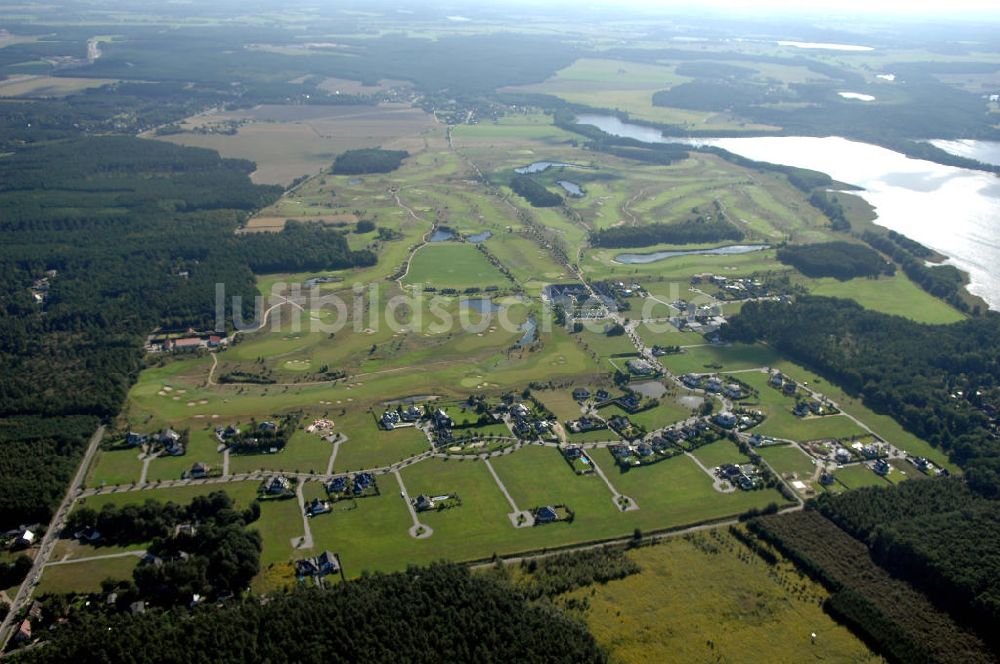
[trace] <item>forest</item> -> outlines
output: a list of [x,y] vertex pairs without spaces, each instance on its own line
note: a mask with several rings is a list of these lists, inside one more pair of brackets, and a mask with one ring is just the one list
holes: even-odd
[[676,222],[658,222],[642,225],[623,225],[600,229],[591,233],[591,243],[595,246],[613,248],[644,247],[660,244],[684,244],[709,243],[743,239],[744,235],[740,229],[723,219],[708,220],[700,216],[694,219],[688,219]]
[[893,487],[861,489],[837,496],[823,495],[818,500],[818,510],[847,532],[868,545],[875,561],[895,576],[905,579],[928,594],[938,606],[945,608],[962,623],[974,627],[988,640],[997,640],[993,627],[1000,622],[1000,502],[984,498],[974,493],[958,477],[905,483]]
[[867,310],[850,300],[805,296],[792,303],[762,302],[748,303],[721,331],[729,341],[765,341],[784,355],[812,369],[852,394],[861,396],[865,404],[877,412],[890,415],[911,432],[949,453],[965,469],[973,488],[987,495],[1000,494],[1000,442],[997,438],[996,412],[1000,399],[1000,330],[996,313],[950,325],[924,325],[905,318]]
[[249,524],[259,518],[259,504],[253,503],[247,510],[237,511],[231,497],[223,491],[216,491],[205,496],[197,496],[186,506],[171,502],[164,503],[150,498],[141,504],[131,503],[120,506],[112,503],[105,504],[99,512],[85,505],[74,510],[67,520],[66,529],[67,533],[76,533],[91,527],[99,532],[101,545],[123,545],[141,543],[170,536],[175,527],[183,523],[196,523],[210,520],[225,524],[241,521]]
[[[33,649],[21,655],[23,662],[109,661],[162,662],[212,661],[217,663],[355,661],[384,662],[604,662],[605,658],[584,626],[548,603],[530,602],[510,583],[456,565],[443,563],[394,574],[377,574],[322,590],[306,587],[270,597],[268,602],[232,600],[220,608],[206,607],[191,614],[185,610],[151,611],[139,616],[97,614],[56,631],[45,647]],[[116,635],[107,639],[108,630]]]
[[[255,292],[254,271],[332,268],[371,264],[375,257],[368,251],[350,252],[341,231],[297,224],[278,234],[236,236],[235,231],[252,212],[278,198],[280,187],[253,185],[248,176],[255,166],[245,160],[221,159],[216,152],[127,137],[105,136],[29,144],[0,160],[0,205],[6,211],[0,223],[0,294],[0,418],[14,426],[0,426],[0,477],[11,490],[3,492],[0,505],[18,509],[0,511],[13,526],[26,519],[46,522],[99,418],[115,415],[141,366],[144,337],[155,327],[214,329],[215,284],[225,284],[227,296],[242,295],[244,320],[250,320]],[[48,272],[48,289],[41,304],[34,302],[29,287]],[[34,454],[14,454],[31,448]]]
[[339,175],[350,175],[380,173],[386,173],[396,170],[409,155],[407,151],[397,150],[385,150],[377,148],[348,150],[338,155],[333,164],[331,173]]
[[748,525],[751,531],[778,549],[801,569],[827,587],[833,594],[826,602],[825,609],[865,639],[875,649],[892,662],[929,662],[964,664],[996,662],[995,654],[976,633],[962,626],[945,611],[938,608],[922,593],[903,580],[897,579],[873,562],[866,547],[814,509],[789,514],[764,517],[750,521]]
[[794,267],[807,276],[813,278],[832,277],[844,281],[859,277],[875,278],[883,274],[891,275],[895,273],[895,265],[883,258],[879,253],[864,245],[841,241],[801,245],[789,245],[778,249],[777,257],[781,262]]
[[510,186],[513,191],[524,198],[534,207],[555,207],[563,204],[563,197],[550,191],[537,181],[526,175],[515,175],[510,182]]
[[[139,599],[160,606],[187,605],[195,594],[209,600],[240,593],[248,587],[250,581],[258,572],[262,542],[259,533],[246,527],[260,517],[260,507],[256,502],[244,510],[237,510],[233,500],[222,490],[196,497],[187,506],[148,500],[144,504],[106,505],[98,512],[84,506],[73,512],[67,524],[67,531],[72,532],[88,527],[97,529],[100,536],[99,544],[117,546],[148,542],[147,554],[133,573],[133,582],[108,582],[104,585],[117,594],[117,607],[123,609]],[[59,600],[42,599],[46,609],[59,606]],[[183,531],[177,528],[183,524],[191,527]]]

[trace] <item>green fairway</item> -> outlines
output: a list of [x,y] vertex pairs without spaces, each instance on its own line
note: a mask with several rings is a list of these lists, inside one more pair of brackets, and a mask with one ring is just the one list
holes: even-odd
[[859,278],[846,281],[840,281],[830,278],[807,280],[806,285],[813,294],[852,299],[867,308],[889,314],[904,316],[920,322],[931,324],[943,324],[955,322],[966,319],[963,314],[942,300],[928,293],[915,284],[904,273],[900,272],[893,276],[874,279]]
[[405,280],[407,284],[421,284],[438,288],[449,288],[462,290],[472,287],[484,288],[490,286],[505,287],[510,283],[472,244],[443,242],[427,244],[414,253]]

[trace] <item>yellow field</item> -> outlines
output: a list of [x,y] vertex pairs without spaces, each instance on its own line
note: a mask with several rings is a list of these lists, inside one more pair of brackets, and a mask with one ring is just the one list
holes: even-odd
[[643,568],[641,573],[609,583],[576,591],[572,596],[589,601],[586,623],[612,662],[788,662],[792,661],[881,662],[863,643],[824,612],[820,604],[827,594],[821,586],[799,575],[788,562],[770,567],[727,532],[721,529],[675,539],[628,553]]
[[[251,175],[254,182],[286,185],[298,176],[314,174],[329,166],[337,154],[348,149],[380,146],[390,148],[396,140],[417,135],[435,126],[432,116],[408,105],[394,104],[377,106],[269,106],[234,112],[210,112],[189,118],[182,125],[187,132],[159,137],[174,143],[214,149],[224,156],[249,159],[256,162],[258,169]],[[187,133],[194,129],[229,122],[242,123],[235,135]]]
[[117,82],[112,79],[86,78],[72,78],[45,76],[24,75],[26,76],[14,76],[9,79],[0,81],[0,97],[60,97],[74,94],[86,89],[99,87]]

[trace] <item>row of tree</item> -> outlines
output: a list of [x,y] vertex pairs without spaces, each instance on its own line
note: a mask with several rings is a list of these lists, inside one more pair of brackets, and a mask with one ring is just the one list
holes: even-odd
[[645,247],[660,244],[691,244],[741,240],[744,236],[743,232],[734,225],[723,219],[707,219],[702,216],[670,223],[658,222],[642,225],[623,225],[600,229],[592,232],[589,241],[595,246],[614,248]]

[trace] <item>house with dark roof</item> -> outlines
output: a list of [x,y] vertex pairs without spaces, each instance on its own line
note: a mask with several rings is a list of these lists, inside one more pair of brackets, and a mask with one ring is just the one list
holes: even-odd
[[329,494],[343,493],[347,489],[348,479],[346,476],[338,476],[331,479],[326,485],[326,489]]
[[326,513],[331,511],[330,503],[326,501],[323,501],[318,498],[315,498],[306,505],[305,513],[307,517],[312,517]]
[[149,435],[147,434],[130,431],[126,434],[125,442],[128,447],[136,447],[145,444],[149,441]]
[[433,417],[435,425],[440,429],[449,429],[453,427],[453,419],[442,409],[437,409],[434,413]]
[[291,484],[289,480],[282,475],[274,475],[265,480],[264,486],[264,490],[269,494],[275,495],[284,493],[290,490]]
[[413,502],[416,511],[425,511],[433,509],[435,505],[434,501],[428,496],[425,494],[420,494]]
[[210,466],[202,462],[196,462],[190,470],[188,474],[190,478],[197,479],[206,477],[210,471]]
[[536,523],[549,523],[558,520],[558,515],[554,508],[549,506],[545,506],[537,509],[534,515]]

